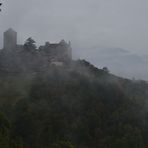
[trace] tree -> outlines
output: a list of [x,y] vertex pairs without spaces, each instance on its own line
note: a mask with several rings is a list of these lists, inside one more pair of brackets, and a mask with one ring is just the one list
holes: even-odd
[[26,50],[27,48],[27,50],[32,52],[36,50],[36,46],[35,43],[36,43],[31,37],[26,40],[24,46]]
[[9,123],[5,116],[1,113],[0,114],[0,147],[5,148],[9,148],[9,139],[10,141],[9,137],[10,139],[9,134],[10,124]]

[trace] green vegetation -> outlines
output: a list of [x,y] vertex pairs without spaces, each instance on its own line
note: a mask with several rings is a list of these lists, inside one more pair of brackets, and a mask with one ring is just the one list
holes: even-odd
[[148,108],[147,104],[148,92],[148,84],[144,81],[133,81],[117,77],[109,73],[109,69],[105,68],[101,70],[95,67],[85,60],[80,60],[71,62],[71,66],[59,67],[52,66],[45,72],[38,72],[27,74],[19,74],[13,75],[9,73],[1,75],[0,80],[1,91],[0,92],[1,109],[0,120],[0,147],[5,148],[83,148],[144,148],[148,147]]

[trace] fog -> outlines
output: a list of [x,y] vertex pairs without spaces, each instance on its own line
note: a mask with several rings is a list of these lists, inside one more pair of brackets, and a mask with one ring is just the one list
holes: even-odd
[[148,46],[147,42],[148,34],[148,10],[147,8],[148,4],[148,0],[77,0],[15,0],[12,1],[8,0],[3,0],[2,10],[0,13],[0,48],[4,47],[3,46],[3,32],[7,29],[11,27],[15,29],[18,33],[18,43],[23,43],[25,39],[31,36],[34,38],[38,45],[42,44],[46,41],[54,42],[58,42],[62,39],[72,42],[73,56],[75,59],[79,58],[83,58],[88,60],[92,63],[101,68],[102,67],[107,66],[110,70],[113,73],[124,77],[148,80],[148,72],[147,68],[148,62]]

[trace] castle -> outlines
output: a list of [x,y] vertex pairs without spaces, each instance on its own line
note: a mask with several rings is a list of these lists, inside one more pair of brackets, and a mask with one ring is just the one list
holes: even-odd
[[[67,43],[63,40],[62,40],[58,43],[52,44],[48,42],[44,43],[46,44],[41,46],[35,51],[37,52],[43,56],[48,58],[49,61],[68,61],[72,59],[72,53],[71,42]],[[19,52],[24,51],[25,47],[24,45],[18,45],[17,42],[17,32],[10,28],[9,30],[8,28],[8,30],[4,32],[3,39],[3,46],[4,44],[2,51],[7,52],[7,53],[10,52]]]
[[62,40],[58,43],[53,44],[53,43],[46,42],[45,45],[43,45],[38,48],[36,48],[35,42],[32,38],[28,38],[24,44],[25,45],[21,45],[17,44],[17,32],[10,28],[6,31],[4,32],[3,37],[3,49],[0,50],[0,73],[10,73],[39,72],[48,70],[51,66],[66,67],[71,64],[72,60],[72,50],[70,41],[69,43],[68,43],[63,40]]

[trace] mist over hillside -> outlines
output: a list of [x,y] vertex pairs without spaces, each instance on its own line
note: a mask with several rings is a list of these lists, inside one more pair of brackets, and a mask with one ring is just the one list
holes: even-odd
[[99,47],[83,48],[77,49],[77,48],[73,50],[75,57],[76,58],[80,57],[86,59],[98,67],[101,68],[105,66],[109,68],[111,72],[119,76],[131,79],[136,78],[134,79],[140,80],[138,79],[148,80],[148,72],[147,68],[148,62],[148,56],[132,52],[130,52],[127,50],[120,48],[101,47],[97,46]]
[[[148,144],[147,140],[148,122],[147,118],[148,114],[148,110],[147,106],[148,102],[148,83],[145,81],[123,78],[112,74],[107,67],[98,68],[85,59],[73,60],[72,55],[71,42],[68,43],[63,40],[58,43],[51,43],[47,42],[39,47],[36,47],[35,41],[31,38],[27,39],[24,44],[20,45],[17,44],[17,34],[13,29],[9,29],[4,34],[4,46],[0,53],[0,146],[3,148],[83,148],[118,148],[119,146],[123,148],[129,148],[133,147],[140,148],[146,148]],[[117,55],[128,56],[128,52],[121,49],[112,49]],[[106,56],[105,50],[102,50],[102,56]],[[111,51],[111,55],[115,55]]]
[[[147,55],[143,58],[139,56],[121,48],[115,48],[97,47],[81,49],[77,48],[72,50],[71,42],[66,42],[64,39],[57,43],[46,42],[43,45],[37,46],[35,41],[32,37],[27,38],[25,42],[21,44],[17,44],[17,32],[11,28],[4,32],[3,39],[3,46],[0,52],[0,147],[5,148],[99,148],[144,148],[148,147],[147,137],[148,138],[148,84],[145,80],[135,80],[141,78],[146,79],[146,68],[144,69],[143,65],[147,65]],[[80,58],[75,60],[76,55],[79,54]],[[131,75],[136,78],[131,80]]]
[[148,46],[147,42],[148,36],[148,0],[61,0],[0,0],[0,148],[148,148],[148,71],[147,67],[148,63]]
[[148,100],[148,84],[144,81],[138,81],[126,79],[110,74],[106,68],[102,69],[98,69],[86,60],[72,60],[70,64],[63,66],[51,65],[43,71],[37,71],[33,68],[30,72],[30,66],[27,72],[25,72],[0,71],[0,84],[1,88],[0,97],[0,109],[2,113],[0,116],[0,141],[0,145],[4,148],[51,148],[112,148],[119,148],[117,147],[128,148],[134,147],[141,148],[145,148],[148,146],[147,139],[148,122],[147,118],[148,114],[147,106]]

